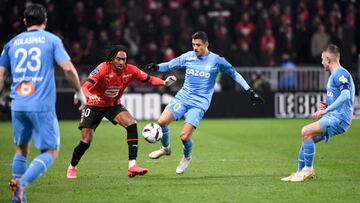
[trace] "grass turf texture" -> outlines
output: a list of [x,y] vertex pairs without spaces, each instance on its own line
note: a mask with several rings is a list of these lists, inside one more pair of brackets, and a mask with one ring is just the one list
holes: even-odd
[[[149,152],[160,147],[160,143],[150,144],[140,137],[139,147],[138,162],[141,166],[147,167],[150,171],[143,177],[127,178],[127,155],[126,132],[121,126],[114,126],[108,122],[102,122],[96,131],[92,144],[78,166],[78,180],[67,180],[65,174],[71,158],[73,148],[78,144],[80,137],[80,132],[77,128],[78,121],[60,121],[61,139],[61,146],[60,157],[45,175],[31,184],[27,191],[29,202],[147,202],[293,202],[358,202],[360,198],[360,120],[354,120],[351,128],[347,133],[331,139],[329,144],[319,143],[316,149],[315,169],[317,176],[315,180],[304,183],[285,183],[279,180],[296,170],[298,152],[300,145],[300,132],[302,127],[313,120],[249,119],[231,120],[203,120],[194,135],[193,160],[187,171],[181,175],[175,174],[175,169],[182,155],[182,147],[178,136],[183,122],[175,122],[171,124],[171,136],[172,155],[163,157],[157,160],[151,160],[147,158]],[[0,122],[0,202],[10,202],[10,192],[7,188],[7,184],[11,176],[11,164],[14,151],[11,123]],[[39,152],[32,148],[30,160]],[[139,135],[142,128],[147,122],[139,122]]]

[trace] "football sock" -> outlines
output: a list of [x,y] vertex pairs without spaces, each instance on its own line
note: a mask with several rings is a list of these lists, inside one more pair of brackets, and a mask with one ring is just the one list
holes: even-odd
[[169,130],[170,132],[169,126],[166,126],[162,127],[162,129],[163,135],[161,141],[163,147],[169,147],[170,142],[169,135]]
[[136,123],[132,125],[131,125],[126,128],[127,132],[127,136],[128,150],[129,160],[136,160],[137,156],[138,146],[138,138],[137,125]]
[[310,140],[312,141],[304,141],[303,143],[304,153],[303,151],[304,156],[305,166],[307,167],[311,167],[313,166],[315,151],[315,145],[314,141]]
[[188,139],[190,140],[182,140],[183,144],[183,153],[186,158],[190,157],[191,156],[192,148],[192,143],[193,145],[192,139]]
[[26,172],[27,166],[27,157],[22,155],[23,154],[15,154],[13,158],[12,167],[12,178],[15,179],[20,179],[22,175]]
[[32,182],[45,173],[48,168],[53,164],[53,159],[51,154],[47,153],[42,153],[33,160],[23,176],[22,175],[21,182],[24,187],[26,187]]
[[90,146],[91,145],[82,141],[81,140],[77,147],[74,148],[73,154],[71,162],[71,166],[75,167],[78,163],[85,152]]
[[299,151],[298,160],[298,168],[297,170],[298,172],[302,170],[302,169],[305,165],[304,156],[304,148],[302,145]]
[[129,160],[129,164],[128,168],[130,168],[135,165],[136,165],[136,160]]

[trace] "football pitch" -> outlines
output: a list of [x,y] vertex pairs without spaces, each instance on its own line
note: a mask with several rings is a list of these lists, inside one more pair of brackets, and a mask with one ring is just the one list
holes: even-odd
[[[140,137],[138,160],[139,165],[149,169],[148,175],[131,178],[127,177],[128,156],[127,151],[126,132],[121,126],[115,126],[108,122],[102,122],[94,134],[93,143],[78,165],[78,178],[74,180],[66,180],[65,173],[70,161],[73,149],[78,144],[80,137],[80,132],[77,128],[78,121],[60,121],[61,141],[61,147],[59,159],[55,163],[42,177],[31,184],[27,191],[29,203],[67,202],[71,203],[84,202],[146,202],[150,203],[161,202],[312,202],[360,202],[360,120],[354,120],[349,131],[343,135],[332,138],[328,144],[320,143],[316,145],[316,154],[315,163],[316,179],[303,183],[284,183],[279,179],[296,171],[297,156],[301,141],[300,136],[301,127],[313,120],[291,119],[287,120],[273,119],[205,119],[200,124],[193,137],[193,157],[192,162],[187,171],[181,175],[175,174],[175,169],[182,155],[182,146],[178,135],[182,126],[182,122],[173,122],[170,128],[171,136],[172,155],[163,157],[157,160],[148,159],[148,153],[160,147],[160,143],[150,144]],[[0,202],[10,202],[10,191],[6,188],[11,176],[11,163],[14,151],[11,122],[0,122]],[[149,122],[139,121],[139,136],[144,125]],[[32,148],[30,159],[37,155],[38,151]]]

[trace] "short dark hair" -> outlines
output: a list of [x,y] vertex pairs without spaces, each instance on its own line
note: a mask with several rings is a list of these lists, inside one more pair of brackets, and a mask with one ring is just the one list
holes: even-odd
[[337,46],[333,44],[328,44],[323,50],[323,52],[327,52],[331,54],[337,58],[340,58],[340,48]]
[[[123,45],[113,45],[109,47],[110,50],[108,55],[107,56],[106,60],[107,62],[111,62],[116,56],[119,51],[121,51],[125,52],[127,57],[128,57],[128,55],[127,48]],[[127,60],[126,61],[127,63]]]
[[208,38],[206,33],[202,31],[199,31],[197,32],[192,35],[192,39],[200,39],[204,42],[208,42]]
[[44,22],[47,17],[47,13],[46,9],[43,5],[39,4],[31,4],[25,9],[24,13],[24,17],[26,22],[26,26],[29,27],[33,25],[40,25]]

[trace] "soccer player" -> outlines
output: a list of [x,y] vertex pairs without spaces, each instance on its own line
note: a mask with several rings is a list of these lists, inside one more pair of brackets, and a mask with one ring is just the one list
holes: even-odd
[[299,151],[298,160],[298,168],[296,172],[287,177],[280,179],[283,181],[299,182],[314,178],[315,172],[313,168],[313,164],[315,155],[315,143],[324,140],[326,144],[332,136],[341,134],[347,131],[350,127],[352,118],[355,94],[355,87],[351,75],[345,68],[340,65],[340,50],[336,45],[330,44],[325,47],[322,53],[322,64],[325,70],[326,71],[330,71],[331,74],[328,80],[327,87],[327,93],[326,102],[320,102],[319,108],[320,109],[313,114],[313,118],[320,119],[304,127],[301,132],[302,140],[302,144]]
[[79,128],[81,131],[81,139],[79,144],[74,148],[72,158],[66,174],[67,178],[72,179],[76,178],[77,166],[81,158],[90,146],[94,132],[104,116],[115,125],[118,124],[125,128],[127,132],[128,156],[129,154],[128,176],[133,177],[137,175],[142,175],[146,174],[148,170],[139,166],[136,162],[138,147],[138,134],[136,121],[121,103],[121,98],[126,88],[131,81],[136,80],[148,83],[155,86],[169,86],[176,80],[175,76],[170,76],[164,81],[159,78],[151,76],[142,71],[137,67],[127,63],[127,52],[125,47],[120,45],[113,46],[105,62],[98,65],[90,74],[86,82],[83,84],[82,89],[87,99],[87,103],[82,112]]
[[158,120],[158,124],[162,127],[163,135],[161,141],[162,147],[158,150],[154,151],[149,154],[149,158],[156,159],[164,155],[170,155],[171,151],[169,139],[169,129],[168,125],[174,120],[176,121],[185,116],[185,122],[181,131],[180,136],[183,146],[183,156],[176,170],[176,174],[182,174],[186,170],[190,163],[193,143],[191,138],[201,119],[209,107],[214,90],[217,76],[219,72],[223,72],[231,77],[245,89],[250,98],[253,105],[257,104],[261,104],[265,101],[259,95],[252,90],[242,76],[222,57],[208,50],[209,43],[206,32],[196,32],[192,37],[192,43],[193,51],[189,51],[174,59],[168,62],[157,64],[152,63],[147,66],[148,69],[163,72],[169,71],[175,69],[186,69],[184,84],[182,88],[176,95],[173,101],[168,104]]
[[[85,100],[77,72],[64,48],[61,40],[53,34],[44,30],[47,23],[47,13],[45,7],[39,4],[32,4],[24,10],[24,22],[28,30],[17,35],[6,44],[0,58],[0,80],[1,88],[4,81],[5,72],[9,71],[12,77],[11,92],[12,103],[11,107],[12,121],[14,133],[15,153],[12,164],[12,179],[10,182],[10,187],[13,191],[12,202],[26,202],[26,198],[25,191],[29,184],[41,176],[51,166],[58,155],[60,140],[58,122],[55,109],[56,95],[56,91],[54,75],[54,62],[61,66],[67,78],[75,89],[77,98],[85,105]],[[42,152],[27,167],[27,159],[30,147],[30,142],[33,137],[35,146]]]

